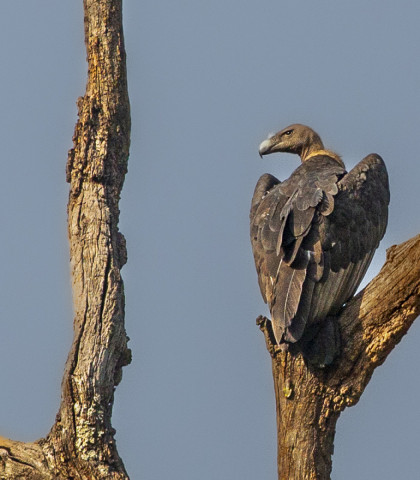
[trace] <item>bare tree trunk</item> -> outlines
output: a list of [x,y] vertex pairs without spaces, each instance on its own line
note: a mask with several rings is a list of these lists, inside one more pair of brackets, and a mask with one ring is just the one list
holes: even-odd
[[420,312],[420,234],[404,243],[390,248],[387,253],[387,260],[381,271],[364,290],[354,297],[342,311],[339,318],[343,348],[339,359],[331,366],[324,369],[318,369],[306,366],[301,355],[293,356],[287,352],[281,352],[274,342],[271,322],[264,317],[258,317],[257,322],[265,335],[267,347],[272,357],[272,365],[277,408],[278,444],[278,480],[330,480],[335,427],[338,417],[345,407],[354,405],[358,401],[370,379],[375,368],[384,362],[387,356],[407,331]]
[[118,230],[119,211],[118,204],[127,168],[130,138],[130,118],[122,24],[122,0],[84,0],[85,26],[85,39],[88,63],[88,79],[85,96],[78,101],[79,116],[67,165],[67,180],[71,183],[68,207],[68,227],[75,316],[74,321],[74,340],[68,357],[62,382],[62,401],[56,421],[47,437],[33,443],[22,443],[0,438],[0,479],[128,479],[116,449],[111,421],[114,389],[121,379],[123,366],[129,364],[131,354],[128,348],[124,324],[124,293],[120,270],[126,261],[125,239]]

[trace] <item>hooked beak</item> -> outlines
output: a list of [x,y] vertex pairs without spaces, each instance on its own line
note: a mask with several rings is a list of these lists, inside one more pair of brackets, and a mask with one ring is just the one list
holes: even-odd
[[273,140],[274,135],[272,135],[265,139],[259,146],[259,154],[261,158],[265,155],[272,153],[272,150],[275,145],[275,143]]

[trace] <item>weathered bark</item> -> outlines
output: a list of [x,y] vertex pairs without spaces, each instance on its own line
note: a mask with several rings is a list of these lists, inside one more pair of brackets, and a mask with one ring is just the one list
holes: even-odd
[[119,211],[118,204],[127,166],[130,138],[130,118],[126,76],[125,54],[122,29],[122,0],[84,0],[85,32],[88,66],[88,78],[85,96],[78,101],[79,117],[73,138],[74,146],[69,153],[67,168],[67,181],[71,183],[68,207],[68,227],[75,316],[74,321],[74,339],[66,365],[62,383],[62,399],[56,421],[47,437],[34,443],[28,444],[0,438],[0,479],[128,479],[116,449],[111,419],[114,389],[121,379],[123,366],[131,362],[124,325],[124,293],[120,270],[126,261],[125,239],[118,230]]
[[420,234],[398,246],[393,246],[387,252],[387,260],[381,271],[366,288],[353,298],[342,311],[339,317],[342,341],[342,353],[333,365],[324,369],[308,367],[301,356],[283,352],[274,344],[270,321],[263,317],[258,317],[257,322],[264,333],[267,347],[272,357],[272,367],[276,397],[278,436],[278,479],[283,480],[329,480],[331,471],[336,420],[345,407],[354,405],[360,398],[376,367],[383,363],[388,355],[406,332],[420,312]]

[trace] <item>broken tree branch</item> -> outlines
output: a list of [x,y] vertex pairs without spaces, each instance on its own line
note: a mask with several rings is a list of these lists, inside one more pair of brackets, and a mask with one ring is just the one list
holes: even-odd
[[341,356],[332,365],[324,369],[317,369],[307,365],[300,354],[296,355],[281,351],[275,343],[270,321],[264,317],[258,317],[257,322],[265,336],[267,348],[271,355],[276,398],[278,435],[278,474],[280,480],[305,480],[309,479],[326,480],[330,478],[332,464],[331,460],[336,422],[343,408],[354,405],[360,398],[376,367],[383,363],[391,351],[398,343],[420,313],[420,234],[402,244],[391,247],[387,252],[387,260],[380,272],[363,291],[351,299],[339,315],[342,344]]

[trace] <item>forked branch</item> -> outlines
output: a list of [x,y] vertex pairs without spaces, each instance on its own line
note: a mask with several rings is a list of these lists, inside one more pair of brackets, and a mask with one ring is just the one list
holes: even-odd
[[261,316],[257,321],[266,338],[267,347],[272,357],[273,374],[276,394],[278,434],[278,455],[279,479],[305,480],[309,479],[326,480],[330,478],[332,453],[336,422],[340,413],[347,406],[353,405],[358,401],[377,366],[381,364],[407,331],[420,312],[420,234],[398,246],[393,246],[387,252],[387,260],[380,272],[363,291],[350,300],[339,316],[342,344],[342,353],[332,366],[322,369],[308,367],[301,356],[283,352],[274,344],[270,321]]

